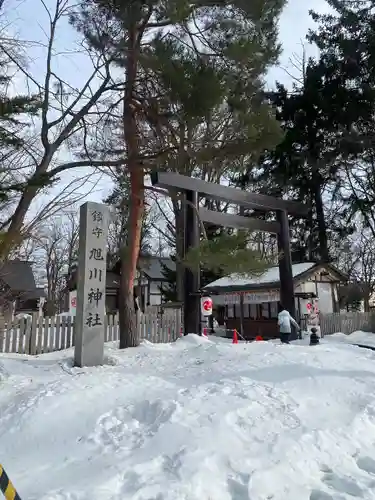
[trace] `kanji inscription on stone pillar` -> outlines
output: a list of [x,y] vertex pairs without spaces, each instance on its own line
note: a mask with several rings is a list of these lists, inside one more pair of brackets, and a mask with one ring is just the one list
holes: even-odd
[[75,347],[74,360],[77,367],[102,365],[104,360],[105,314],[106,270],[106,258],[107,238],[110,215],[109,208],[105,205],[93,202],[87,202],[80,207],[79,250],[75,334]]

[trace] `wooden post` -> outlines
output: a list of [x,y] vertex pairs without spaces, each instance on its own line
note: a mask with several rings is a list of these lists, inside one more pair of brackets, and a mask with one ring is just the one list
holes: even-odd
[[6,334],[7,330],[6,328],[5,319],[3,313],[0,308],[0,353],[4,352],[4,347]]
[[[292,264],[290,244],[290,232],[289,228],[288,215],[286,211],[281,210],[277,212],[277,219],[280,225],[280,231],[278,235],[279,266],[280,284],[280,301],[283,307],[295,318],[295,303],[294,286]],[[292,329],[291,341],[297,339],[297,333],[294,327]]]
[[244,297],[243,293],[240,293],[239,303],[240,307],[240,333],[242,338],[244,338]]
[[66,318],[64,315],[61,319],[61,349],[64,350],[66,349],[67,342],[66,333],[67,335]]
[[[201,325],[200,298],[199,294],[200,284],[200,269],[198,265],[197,268],[193,270],[185,267],[184,278],[184,334],[186,335],[190,333],[201,334]],[[185,207],[184,248],[185,256],[191,248],[196,248],[199,244],[199,223],[196,211],[193,207],[198,207],[198,193],[194,191],[186,191],[186,200]]]
[[44,349],[43,320],[43,318],[37,313],[38,315],[36,322],[37,320],[37,352],[38,354],[46,352],[44,350]]
[[72,343],[72,318],[70,315],[67,319],[67,342],[66,347],[67,349],[71,347]]
[[176,325],[175,340],[177,340],[180,336],[182,329],[182,314],[180,309],[177,309],[176,312]]
[[43,343],[44,349],[44,351],[47,353],[52,351],[53,347],[53,336],[51,339],[50,330],[50,326],[49,328],[50,319],[47,317],[43,317],[45,318],[41,318],[41,326],[43,329],[44,345]]
[[36,350],[37,330],[37,319],[38,317],[36,313],[33,313],[32,317],[31,328],[29,343],[29,350],[28,354],[32,355],[36,355]]
[[25,333],[23,340],[22,338],[22,343],[23,347],[22,350],[23,354],[29,354],[30,343],[31,333],[32,323],[32,319],[28,318],[27,317]]
[[[16,352],[20,354],[25,354],[25,351],[24,342],[26,342],[26,336],[29,325],[27,320],[25,320],[24,330],[22,334],[20,331],[20,334],[18,338],[17,349],[16,347]],[[1,339],[0,341],[0,353],[1,351]]]

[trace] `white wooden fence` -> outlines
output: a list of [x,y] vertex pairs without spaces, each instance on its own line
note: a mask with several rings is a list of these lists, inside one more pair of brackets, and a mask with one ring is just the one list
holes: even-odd
[[359,330],[367,332],[375,332],[375,311],[369,312],[349,312],[325,314],[320,314],[320,327],[323,335],[327,335],[339,332],[349,334]]
[[[20,319],[0,329],[0,353],[10,353],[29,354],[33,355],[66,349],[74,346],[74,317],[57,317],[41,318],[33,315],[33,318]],[[180,336],[182,325],[180,309],[165,309],[162,314],[156,310],[151,310],[139,316],[138,326],[140,337],[153,343],[165,343],[174,341]],[[115,341],[119,340],[119,329],[118,316],[110,315],[105,318],[105,342]]]

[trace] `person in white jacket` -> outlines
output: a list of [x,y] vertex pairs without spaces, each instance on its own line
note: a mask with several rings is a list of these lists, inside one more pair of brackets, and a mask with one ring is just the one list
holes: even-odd
[[280,333],[280,339],[282,343],[288,344],[290,340],[291,329],[291,325],[295,326],[297,330],[301,330],[298,324],[295,320],[285,308],[280,304],[280,311],[278,315],[278,322]]

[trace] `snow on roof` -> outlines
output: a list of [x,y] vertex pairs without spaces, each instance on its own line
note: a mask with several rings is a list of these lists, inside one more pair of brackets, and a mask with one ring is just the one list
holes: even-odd
[[[275,283],[280,281],[279,268],[277,265],[266,270],[261,276],[252,277],[234,274],[219,279],[205,286],[204,288],[214,288],[239,287],[249,286],[253,287],[257,285],[264,285],[268,283]],[[310,262],[294,264],[293,263],[292,268],[293,278],[307,271],[316,265],[316,263]]]

